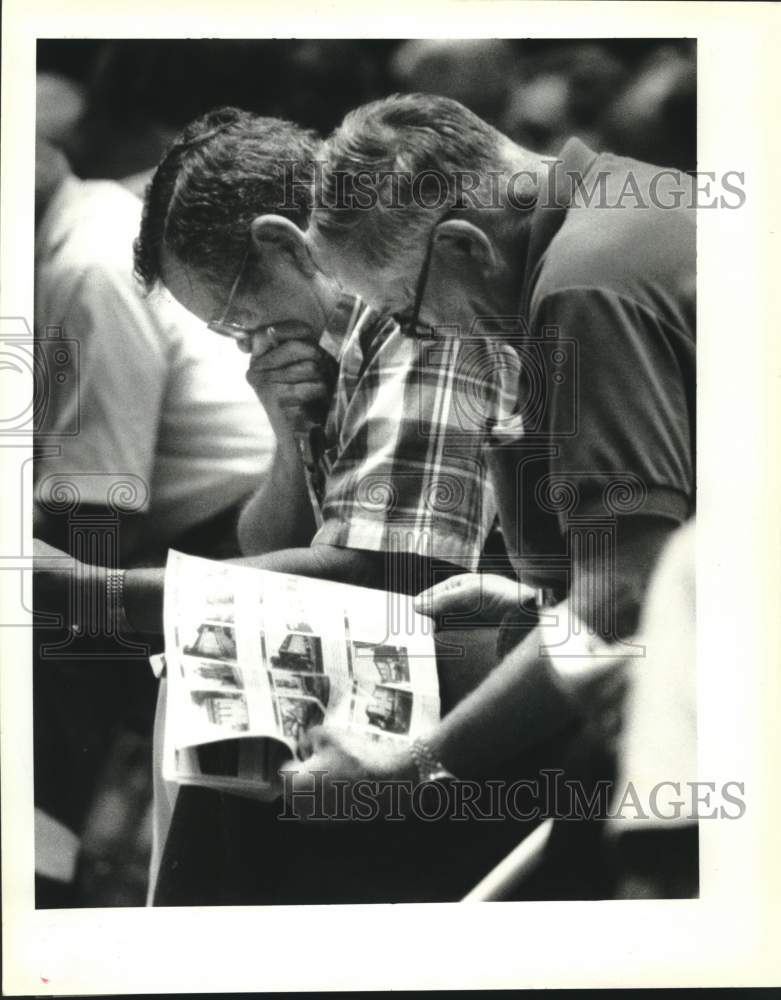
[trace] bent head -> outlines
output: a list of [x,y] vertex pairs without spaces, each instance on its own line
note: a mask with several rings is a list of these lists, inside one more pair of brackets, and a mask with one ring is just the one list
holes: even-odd
[[307,238],[315,259],[375,305],[424,327],[444,325],[470,329],[475,317],[515,315],[520,297],[519,264],[523,251],[521,238],[540,185],[544,161],[520,148],[458,102],[446,98],[413,94],[387,98],[351,112],[325,145],[323,166]]
[[[234,108],[209,113],[188,126],[175,140],[158,167],[146,192],[141,229],[134,246],[136,274],[148,290],[161,282],[184,307],[218,331],[241,338],[244,334],[271,325],[305,327],[318,336],[324,324],[323,288],[330,285],[312,261],[304,237],[310,209],[310,192],[301,179],[312,176],[319,143],[314,134],[287,122],[257,116]],[[285,164],[296,163],[297,185],[289,185]]]

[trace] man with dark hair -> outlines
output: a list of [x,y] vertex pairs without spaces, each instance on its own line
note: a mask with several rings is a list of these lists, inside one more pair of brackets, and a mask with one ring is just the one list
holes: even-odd
[[[247,376],[269,416],[278,440],[274,470],[240,520],[240,539],[246,555],[288,549],[274,555],[272,567],[376,586],[421,587],[432,560],[475,569],[495,512],[490,497],[486,495],[483,447],[496,427],[506,427],[513,403],[518,360],[506,346],[484,340],[462,366],[451,352],[437,366],[424,362],[420,343],[388,316],[380,316],[314,266],[304,236],[318,145],[313,134],[278,119],[266,119],[233,109],[222,109],[192,123],[165,154],[147,192],[142,226],[135,247],[136,272],[148,288],[161,281],[180,303],[252,355]],[[325,424],[325,435],[315,434],[311,461],[320,465],[311,485],[316,495],[314,519],[294,433],[311,423]],[[482,360],[489,373],[481,387],[481,409],[467,427],[456,400],[470,389],[471,367]],[[439,497],[457,482],[460,504]],[[389,553],[398,553],[397,566],[389,564]]]
[[[124,169],[150,168],[159,154],[136,134],[111,152],[116,179],[79,180],[58,145],[76,133],[85,156],[101,142],[85,126],[79,112],[92,113],[95,94],[80,106],[71,90],[39,79],[36,156],[35,343],[53,369],[43,406],[37,408],[33,511],[35,537],[75,554],[84,543],[85,526],[91,531],[90,558],[98,564],[147,565],[162,562],[169,547],[215,559],[238,555],[235,529],[240,509],[269,469],[274,452],[273,430],[244,377],[241,355],[222,349],[218,338],[206,336],[197,321],[174,303],[142,295],[133,274],[132,245],[143,215],[137,176],[128,179]],[[139,639],[132,650],[103,636],[66,636],[60,645],[36,623],[34,631],[35,805],[60,821],[63,843],[71,849],[80,837],[83,849],[77,869],[59,864],[53,870],[70,878],[70,901],[97,902],[102,888],[88,877],[105,862],[106,841],[98,847],[89,830],[98,781],[121,744],[118,728],[149,736],[157,692]],[[40,881],[38,903],[44,906],[51,885]],[[36,858],[39,872],[50,868],[41,849]],[[62,861],[64,848],[51,854]]]
[[[191,124],[168,149],[147,191],[142,225],[135,247],[136,272],[149,289],[160,283],[188,310],[252,355],[247,375],[268,415],[278,440],[273,467],[239,521],[240,542],[251,564],[264,568],[414,593],[457,568],[475,569],[495,512],[483,460],[491,436],[513,428],[518,359],[505,345],[479,338],[462,351],[456,342],[430,360],[422,342],[390,316],[383,316],[343,290],[313,263],[303,232],[317,144],[313,136],[291,124],[225,108]],[[223,814],[243,843],[259,817],[247,804],[225,803],[217,810],[213,794],[191,789],[180,795],[171,843],[163,863],[159,899],[167,902],[272,899],[274,890],[266,880],[253,889],[248,882],[252,859],[234,881],[223,868],[231,859],[217,856],[208,835],[210,820]],[[163,575],[160,569],[95,571],[92,578],[110,594],[118,573],[124,589],[124,610],[132,628],[160,632]],[[85,572],[74,563],[48,575],[40,562],[37,582],[61,595],[70,571]],[[325,428],[308,436],[307,469],[302,466],[298,437],[302,426],[323,423]],[[340,835],[335,835],[334,850],[345,850]],[[361,891],[347,880],[342,891]],[[292,166],[297,184],[287,186]]]

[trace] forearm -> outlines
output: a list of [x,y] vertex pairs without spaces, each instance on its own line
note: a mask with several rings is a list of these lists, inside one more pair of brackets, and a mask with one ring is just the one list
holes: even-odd
[[[386,589],[389,578],[401,582],[401,589],[413,594],[424,588],[432,573],[430,561],[414,555],[375,552],[324,545],[316,545],[305,548],[292,548],[275,552],[229,560],[235,564],[379,589]],[[124,592],[125,611],[130,625],[137,631],[154,634],[162,634],[162,619],[164,580],[164,569],[131,569],[125,573]]]
[[[126,564],[136,557],[142,548],[150,526],[149,514],[140,511],[121,513],[96,505],[81,504],[78,515],[85,520],[93,519],[97,522],[103,521],[106,525],[105,565],[109,565],[112,557],[121,564]],[[59,550],[77,556],[81,553],[73,552],[71,533],[75,522],[70,511],[62,514],[47,510],[37,503],[33,510],[33,535]]]
[[[603,553],[586,554],[575,563],[569,600],[552,611],[560,623],[557,629],[540,624],[521,645],[509,653],[481,685],[454,708],[431,735],[432,749],[447,767],[459,776],[485,778],[500,774],[527,751],[567,728],[571,723],[590,714],[589,692],[598,660],[589,651],[587,639],[592,635],[597,643],[612,644],[617,658],[622,654],[621,640],[633,634],[653,566],[673,526],[655,519],[637,519],[631,524],[621,524],[617,532],[618,546],[606,563]],[[547,645],[563,654],[553,663],[545,649]],[[572,646],[565,651],[560,644],[572,637]]]
[[435,754],[457,777],[483,779],[503,775],[508,767],[530,749],[564,729],[578,717],[574,703],[555,682],[547,655],[539,650],[545,638],[538,627],[491,672],[481,684],[444,717],[428,740]]
[[238,538],[241,551],[248,556],[309,545],[315,531],[315,523],[306,487],[302,463],[292,431],[286,425],[275,427],[277,442],[273,463],[262,484],[242,511],[238,525]]

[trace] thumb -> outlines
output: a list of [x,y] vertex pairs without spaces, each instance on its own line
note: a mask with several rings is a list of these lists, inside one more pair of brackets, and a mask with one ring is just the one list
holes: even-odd
[[318,753],[332,745],[334,741],[331,732],[325,726],[315,726],[306,731],[312,754]]
[[466,573],[457,575],[434,585],[416,596],[414,604],[415,610],[422,614],[430,616],[436,616],[449,612],[468,610],[475,610],[479,607],[480,595],[480,579],[479,574]]

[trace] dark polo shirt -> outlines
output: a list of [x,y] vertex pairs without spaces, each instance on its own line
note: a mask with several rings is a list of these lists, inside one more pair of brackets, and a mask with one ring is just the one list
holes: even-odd
[[573,533],[588,521],[608,527],[620,515],[634,514],[658,515],[680,524],[693,514],[695,501],[695,215],[689,177],[626,158],[594,153],[576,138],[567,142],[532,214],[521,291],[521,313],[527,325],[520,344],[524,370],[521,394],[525,428],[523,440],[495,453],[493,462],[503,526],[517,568],[533,584],[566,591]]

